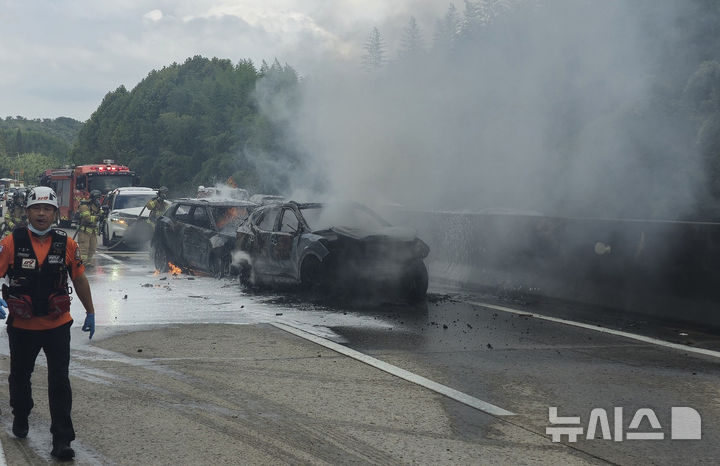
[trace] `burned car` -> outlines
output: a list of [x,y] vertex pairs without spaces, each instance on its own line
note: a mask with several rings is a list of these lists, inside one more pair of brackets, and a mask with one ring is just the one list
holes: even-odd
[[430,249],[412,230],[393,226],[367,207],[354,202],[332,203],[305,203],[288,202],[259,207],[238,227],[236,256],[242,258],[239,267],[241,280],[258,284],[277,283],[298,283],[303,289],[356,291],[360,289],[375,289],[384,288],[388,291],[400,292],[404,297],[414,300],[425,298],[428,284],[428,275],[424,260]]
[[208,272],[217,277],[228,275],[231,271],[231,253],[234,247],[237,227],[250,213],[256,205],[247,201],[228,199],[181,199],[174,202],[157,221],[151,244],[151,250],[156,270],[167,271],[170,263],[181,268]]

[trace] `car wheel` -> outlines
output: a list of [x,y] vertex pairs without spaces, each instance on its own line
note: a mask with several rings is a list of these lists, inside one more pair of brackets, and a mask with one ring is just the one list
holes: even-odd
[[166,251],[165,246],[158,244],[152,246],[152,255],[155,267],[158,271],[163,272],[167,272],[169,269],[168,263],[169,259]]
[[241,285],[247,287],[252,285],[252,267],[248,261],[244,260],[237,265],[238,271],[238,275],[239,281]]
[[313,256],[308,256],[303,260],[300,274],[301,288],[305,291],[315,292],[320,291],[326,291],[329,287],[329,278],[323,263]]
[[408,270],[404,278],[403,288],[406,296],[411,302],[420,301],[426,298],[428,285],[428,272],[424,263],[421,261],[411,265]]
[[215,255],[211,260],[211,271],[212,275],[216,278],[222,278],[230,274],[230,263],[229,258],[219,255]]

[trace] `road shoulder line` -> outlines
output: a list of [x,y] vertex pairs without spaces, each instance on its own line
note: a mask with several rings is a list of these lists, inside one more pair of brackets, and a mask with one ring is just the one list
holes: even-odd
[[712,357],[716,358],[720,358],[720,352],[707,349],[693,347],[632,333],[574,321],[547,316],[526,311],[518,310],[502,306],[474,301],[464,301],[468,304],[517,315],[532,317],[538,319],[572,326],[623,337],[646,343]]
[[512,416],[516,414],[502,408],[436,382],[352,349],[286,324],[272,322],[272,326],[285,331],[339,353],[374,367],[395,376],[415,384],[422,386],[466,405],[495,416]]

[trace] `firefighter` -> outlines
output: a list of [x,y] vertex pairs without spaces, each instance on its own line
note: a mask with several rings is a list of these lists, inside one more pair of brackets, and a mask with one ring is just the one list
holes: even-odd
[[17,189],[13,189],[8,191],[5,196],[5,203],[7,208],[8,208],[12,207],[14,200],[14,195]]
[[148,220],[150,224],[154,227],[157,220],[164,212],[166,209],[166,201],[168,192],[168,188],[162,185],[158,190],[156,196],[147,202],[145,209],[149,210],[149,215]]
[[11,203],[10,202],[4,217],[3,237],[8,236],[17,227],[24,227],[27,223],[27,217],[25,211],[25,195],[24,191],[17,190],[13,195]]
[[[44,351],[47,367],[47,388],[51,421],[52,447],[51,456],[64,461],[73,459],[75,453],[69,444],[76,438],[71,417],[72,395],[69,374],[71,328],[73,321],[70,313],[69,274],[76,294],[87,312],[82,330],[90,332],[91,339],[95,329],[93,300],[77,245],[63,230],[52,228],[58,209],[57,197],[51,188],[42,186],[33,189],[28,197],[27,214],[30,221],[26,228],[18,228],[0,242],[0,276],[9,276],[9,285],[3,285],[3,298],[0,304],[8,308],[7,329],[10,354],[9,401],[14,417],[11,430],[17,438],[26,438],[29,430],[28,418],[34,405],[31,388],[31,378],[39,351]],[[7,316],[0,306],[0,319]]]
[[99,190],[91,190],[89,199],[82,202],[78,210],[79,215],[78,242],[82,255],[82,259],[86,266],[91,266],[90,261],[95,253],[97,245],[97,239],[102,211],[100,207],[101,193]]

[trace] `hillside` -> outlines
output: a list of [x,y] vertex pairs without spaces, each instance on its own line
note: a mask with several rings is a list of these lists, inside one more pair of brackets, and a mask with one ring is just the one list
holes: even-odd
[[83,123],[73,119],[64,117],[53,119],[27,119],[20,116],[0,119],[0,177],[10,177],[11,170],[16,173],[22,173],[22,178],[28,183],[33,183],[37,181],[37,177],[42,170],[50,167],[59,166],[68,162],[71,149],[76,142]]
[[81,130],[78,142],[72,153],[73,163],[89,163],[108,158],[127,165],[138,173],[142,184],[152,186],[167,185],[172,191],[190,193],[199,186],[231,178],[241,186],[262,191],[276,191],[283,181],[283,174],[269,182],[258,176],[259,167],[266,162],[294,164],[297,158],[283,141],[281,124],[269,120],[261,114],[258,88],[272,88],[273,100],[286,95],[288,103],[292,100],[298,81],[295,71],[276,62],[271,66],[264,64],[259,71],[250,61],[244,60],[235,65],[229,60],[196,56],[179,65],[175,63],[160,70],[153,70],[131,92],[122,86],[106,95],[101,104]]

